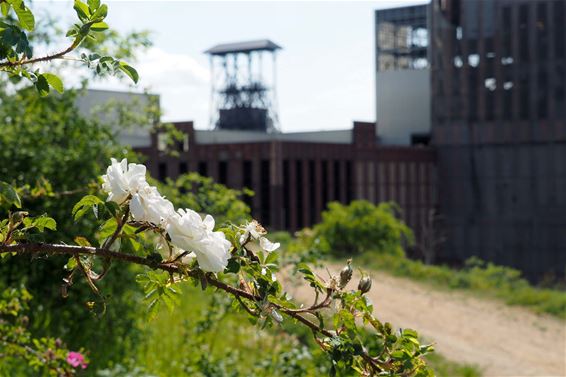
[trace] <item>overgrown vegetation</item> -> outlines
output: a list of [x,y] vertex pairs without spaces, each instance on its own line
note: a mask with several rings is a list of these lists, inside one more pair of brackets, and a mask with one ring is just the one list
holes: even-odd
[[322,213],[322,221],[314,227],[314,238],[318,244],[317,248],[324,253],[332,253],[336,255],[353,256],[371,248],[375,252],[403,256],[403,245],[413,244],[413,234],[406,224],[398,219],[398,206],[393,203],[381,203],[377,206],[366,200],[356,200],[347,205],[336,202],[328,203],[328,209]]
[[241,223],[251,219],[250,213],[250,209],[243,200],[244,195],[253,195],[254,192],[231,189],[221,184],[214,182],[214,180],[208,177],[204,177],[195,172],[191,172],[180,176],[175,180],[167,179],[165,183],[156,183],[160,192],[172,202],[175,207],[182,208],[190,208],[198,212],[212,215],[220,225],[228,222]]
[[[154,376],[159,377],[183,375],[224,377],[265,376],[307,377],[327,375],[330,367],[330,361],[320,350],[309,331],[286,320],[281,327],[270,328],[259,331],[251,325],[245,324],[247,318],[231,306],[229,301],[219,295],[211,296],[188,284],[184,284],[181,303],[173,312],[163,309],[156,320],[150,322],[140,321],[145,340],[135,355],[108,369],[98,372],[97,376],[105,377],[126,375],[140,377]],[[426,359],[437,376],[464,377],[474,377],[482,375],[477,367],[455,363],[435,354]],[[178,354],[193,356],[180,362]],[[178,334],[177,336],[164,338],[162,334]]]

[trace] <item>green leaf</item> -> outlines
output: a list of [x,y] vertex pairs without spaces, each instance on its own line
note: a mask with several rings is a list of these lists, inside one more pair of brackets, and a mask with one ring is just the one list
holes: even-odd
[[90,209],[94,206],[100,204],[105,203],[101,199],[93,195],[86,195],[73,207],[72,214],[75,220],[79,219]]
[[417,338],[418,340],[418,333],[415,331],[411,329],[405,329],[402,331],[402,335],[408,337]]
[[91,13],[95,12],[100,6],[100,0],[87,0],[87,2],[89,9]]
[[22,0],[12,2],[12,6],[17,16],[19,22],[22,28],[29,31],[33,31],[35,26],[35,19],[33,14],[30,9],[26,7]]
[[274,252],[269,253],[266,259],[265,260],[265,264],[277,264],[278,258],[279,258],[279,254],[277,252],[273,251]]
[[87,238],[80,236],[78,236],[74,238],[75,243],[80,246],[84,246],[88,247],[92,246],[91,245]]
[[89,8],[86,4],[79,0],[75,0],[73,8],[74,8],[80,20],[84,22],[89,20],[91,12],[90,12]]
[[110,27],[104,22],[96,22],[98,23],[94,23],[91,27],[91,30],[97,32],[103,31],[108,29]]
[[70,257],[68,260],[68,261],[64,267],[65,270],[70,271],[74,270],[77,266],[78,265],[77,261],[75,257]]
[[300,263],[297,267],[298,271],[302,273],[304,275],[304,279],[310,282],[310,286],[320,291],[322,291],[326,288],[324,286],[316,276],[312,270],[308,265],[304,263]]
[[8,2],[3,2],[1,3],[0,4],[0,8],[1,12],[4,17],[7,17],[8,14],[10,9],[10,4],[6,3]]
[[106,4],[102,4],[92,15],[92,20],[100,20],[104,19],[107,15],[108,9]]
[[56,230],[56,221],[52,218],[47,216],[47,215],[43,215],[34,219],[33,220],[32,226],[36,227],[40,232],[43,232],[45,228],[52,230]]
[[45,73],[41,75],[47,80],[47,81],[51,87],[57,91],[57,92],[62,93],[64,89],[62,80],[56,75],[49,73]]
[[0,181],[0,203],[5,201],[6,202],[10,205],[14,205],[18,208],[21,208],[21,202],[19,197],[15,189],[10,185],[4,182]]
[[49,84],[46,78],[46,77],[42,74],[37,77],[37,81],[34,84],[41,97],[42,96],[47,96],[49,92]]
[[139,76],[136,70],[125,62],[119,62],[119,64],[118,68],[122,71],[129,77],[137,84],[138,80],[139,80]]
[[111,236],[115,231],[117,227],[117,222],[115,218],[111,218],[105,222],[100,228],[99,233],[98,231],[98,236],[103,240]]

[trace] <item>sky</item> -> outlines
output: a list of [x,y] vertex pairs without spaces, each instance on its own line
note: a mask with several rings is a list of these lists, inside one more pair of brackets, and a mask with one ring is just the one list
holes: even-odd
[[[378,9],[425,3],[427,0],[381,0],[376,1],[278,1],[230,2],[210,1],[203,2],[185,1],[105,1],[110,6],[107,21],[111,28],[121,32],[146,29],[152,31],[153,47],[139,55],[139,60],[133,64],[140,74],[140,81],[135,89],[113,80],[94,84],[92,88],[141,91],[144,87],[160,96],[164,122],[193,120],[197,129],[210,128],[210,82],[209,61],[203,50],[220,43],[268,38],[284,48],[277,55],[277,91],[280,127],[285,132],[350,128],[354,120],[375,121],[374,11]],[[75,18],[71,0],[59,1],[36,1],[36,5],[60,16],[62,26],[69,27]]]

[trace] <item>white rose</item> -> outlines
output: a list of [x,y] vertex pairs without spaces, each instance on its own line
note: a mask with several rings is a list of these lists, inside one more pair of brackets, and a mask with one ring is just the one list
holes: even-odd
[[249,241],[245,244],[245,248],[255,253],[259,252],[260,251],[271,252],[276,250],[280,247],[280,243],[273,243],[266,238],[264,237],[260,237],[259,239],[255,240],[253,239]]
[[109,194],[107,200],[108,201],[113,201],[119,204],[123,203],[127,199],[128,195],[132,194],[148,186],[145,176],[146,172],[146,168],[144,165],[132,163],[128,164],[126,159],[124,159],[120,162],[113,158],[111,160],[111,164],[107,169],[107,174],[102,176],[103,182],[103,189]]
[[208,230],[202,219],[198,213],[189,209],[179,209],[177,213],[172,217],[166,226],[166,230],[170,237],[173,244],[183,250],[190,250],[195,248],[197,242],[205,238],[207,234]]
[[208,234],[207,238],[201,241],[198,248],[194,250],[200,268],[205,271],[214,272],[222,272],[227,266],[230,255],[229,251],[232,244],[225,238],[224,232],[213,232]]
[[176,215],[173,204],[168,200],[161,196],[155,187],[149,186],[133,194],[130,204],[130,209],[133,217],[136,221],[143,222],[148,222],[158,226],[160,225],[164,227],[172,216]]
[[203,221],[199,214],[192,210],[188,209],[184,210],[180,209],[176,215],[171,217],[166,226],[166,230],[170,237],[173,245],[183,250],[191,251],[195,253],[200,268],[205,271],[214,272],[219,272],[223,271],[227,264],[230,256],[229,250],[231,245],[222,232],[213,232],[214,224],[214,219],[208,214]]
[[246,249],[255,253],[262,251],[271,252],[276,250],[280,247],[280,243],[273,243],[263,236],[263,235],[267,233],[265,229],[255,220],[253,220],[244,227],[244,233],[240,237],[240,244],[246,247]]
[[240,240],[240,244],[244,244],[248,241],[254,239],[258,239],[262,236],[260,235],[266,234],[266,233],[265,229],[255,220],[253,220],[247,224],[243,229],[244,229],[244,233],[241,235]]

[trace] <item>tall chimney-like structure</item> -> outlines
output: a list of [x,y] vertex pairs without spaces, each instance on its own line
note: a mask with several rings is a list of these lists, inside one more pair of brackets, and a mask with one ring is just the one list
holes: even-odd
[[[276,51],[282,48],[268,39],[224,44],[217,45],[205,51],[210,57],[211,81],[210,128],[229,130],[242,130],[268,132],[278,132],[279,128],[277,108],[276,83]],[[264,72],[271,67],[271,76]]]

